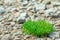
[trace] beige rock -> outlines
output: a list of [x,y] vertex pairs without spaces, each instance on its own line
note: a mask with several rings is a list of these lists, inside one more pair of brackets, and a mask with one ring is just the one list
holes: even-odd
[[30,11],[28,11],[28,15],[31,16],[34,14]]
[[60,26],[60,20],[55,22],[57,23],[54,25],[59,26]]
[[2,32],[4,31],[0,30],[0,34],[2,34]]
[[41,2],[44,0],[35,0],[40,3]]
[[51,2],[51,0],[43,0],[43,3],[47,4]]
[[55,6],[52,4],[48,5],[46,5],[47,8],[50,9],[48,8],[53,8]]
[[60,38],[58,39],[54,39],[56,40],[60,40]]
[[51,38],[47,38],[47,40],[53,40]]

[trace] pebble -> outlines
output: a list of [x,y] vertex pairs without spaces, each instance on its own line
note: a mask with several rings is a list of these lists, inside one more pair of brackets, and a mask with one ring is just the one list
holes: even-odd
[[60,40],[60,38],[56,39],[54,40]]
[[51,2],[51,0],[45,0],[41,3],[48,4],[52,3]]
[[26,13],[21,13],[17,20],[18,23],[24,23],[26,19],[28,16],[28,14]]
[[55,23],[56,26],[60,26],[60,20],[56,21],[56,25]]
[[34,8],[35,6],[36,10],[44,10],[45,8],[45,4],[39,3],[34,3]]
[[47,40],[53,40],[51,38],[47,38]]
[[2,7],[0,7],[0,15],[5,13],[5,9]]
[[47,16],[51,16],[49,15],[56,14],[54,13],[58,10],[54,8],[49,8],[51,9],[45,10],[45,15]]
[[58,38],[59,36],[59,32],[54,32],[50,34],[49,37],[54,38]]
[[41,38],[37,38],[34,40],[41,40]]
[[52,4],[56,6],[60,6],[60,2],[51,2]]
[[10,40],[11,38],[10,34],[7,34],[3,36],[1,40]]
[[14,26],[15,24],[15,22],[10,22],[11,26]]
[[2,36],[1,34],[0,36],[0,40],[1,40]]

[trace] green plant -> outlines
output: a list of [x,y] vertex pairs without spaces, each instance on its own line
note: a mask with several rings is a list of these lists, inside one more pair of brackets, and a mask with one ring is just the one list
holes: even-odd
[[52,24],[51,24],[45,20],[41,20],[35,21],[27,20],[29,21],[26,21],[23,25],[22,29],[25,34],[30,34],[34,35],[38,37],[44,36],[49,34],[55,30]]

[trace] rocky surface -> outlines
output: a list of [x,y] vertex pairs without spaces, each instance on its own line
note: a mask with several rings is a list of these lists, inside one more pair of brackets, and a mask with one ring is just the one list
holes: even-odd
[[[0,40],[60,40],[60,0],[0,0]],[[49,21],[53,26],[54,24],[54,26],[56,30],[56,31],[50,34],[49,37],[38,38],[31,35],[25,35],[22,31],[21,29],[24,22],[28,20],[34,20],[32,21],[39,20],[42,19]]]

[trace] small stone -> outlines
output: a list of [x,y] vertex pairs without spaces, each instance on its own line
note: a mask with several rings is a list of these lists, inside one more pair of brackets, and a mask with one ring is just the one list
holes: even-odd
[[58,39],[54,39],[56,40],[60,40],[60,38]]
[[56,15],[60,18],[60,11],[57,11]]
[[43,2],[41,3],[47,4],[51,4],[51,0],[43,0]]
[[16,1],[13,0],[4,0],[4,3],[10,5]]
[[5,13],[5,9],[2,7],[0,7],[0,14],[4,14]]
[[59,37],[59,32],[54,32],[50,34],[49,37],[54,38],[55,38]]
[[50,16],[54,14],[56,14],[54,13],[58,10],[55,8],[51,8],[47,10],[45,10],[45,14],[46,16]]
[[49,9],[54,7],[54,5],[52,4],[50,4],[45,6],[47,7],[45,8]]
[[14,40],[21,40],[21,38],[14,38]]
[[34,40],[41,40],[41,38],[37,38]]
[[10,23],[13,27],[15,24],[15,22],[10,22]]
[[21,24],[25,22],[25,21],[28,16],[28,14],[26,13],[21,13],[17,20],[17,22]]
[[4,23],[4,25],[11,25],[9,24],[11,23],[8,22]]
[[56,21],[56,25],[55,23],[56,26],[60,26],[60,21]]
[[35,3],[34,6],[36,9],[37,10],[44,10],[45,8],[45,4],[39,3]]
[[52,4],[56,6],[60,6],[60,2],[51,2]]
[[24,37],[29,38],[31,37],[31,35],[27,35]]
[[0,31],[0,35],[1,35],[3,31],[1,29]]
[[25,6],[29,3],[26,1],[25,0],[22,4],[21,2],[22,6]]
[[20,32],[14,32],[13,36],[17,36],[20,35]]
[[47,40],[53,40],[51,38],[47,38]]
[[8,20],[8,21],[12,21],[13,19],[11,16]]
[[0,40],[1,40],[2,36],[1,34],[0,36]]
[[6,34],[5,36],[4,34],[1,40],[10,40],[11,38],[10,34]]
[[46,38],[41,38],[41,40],[46,40]]

